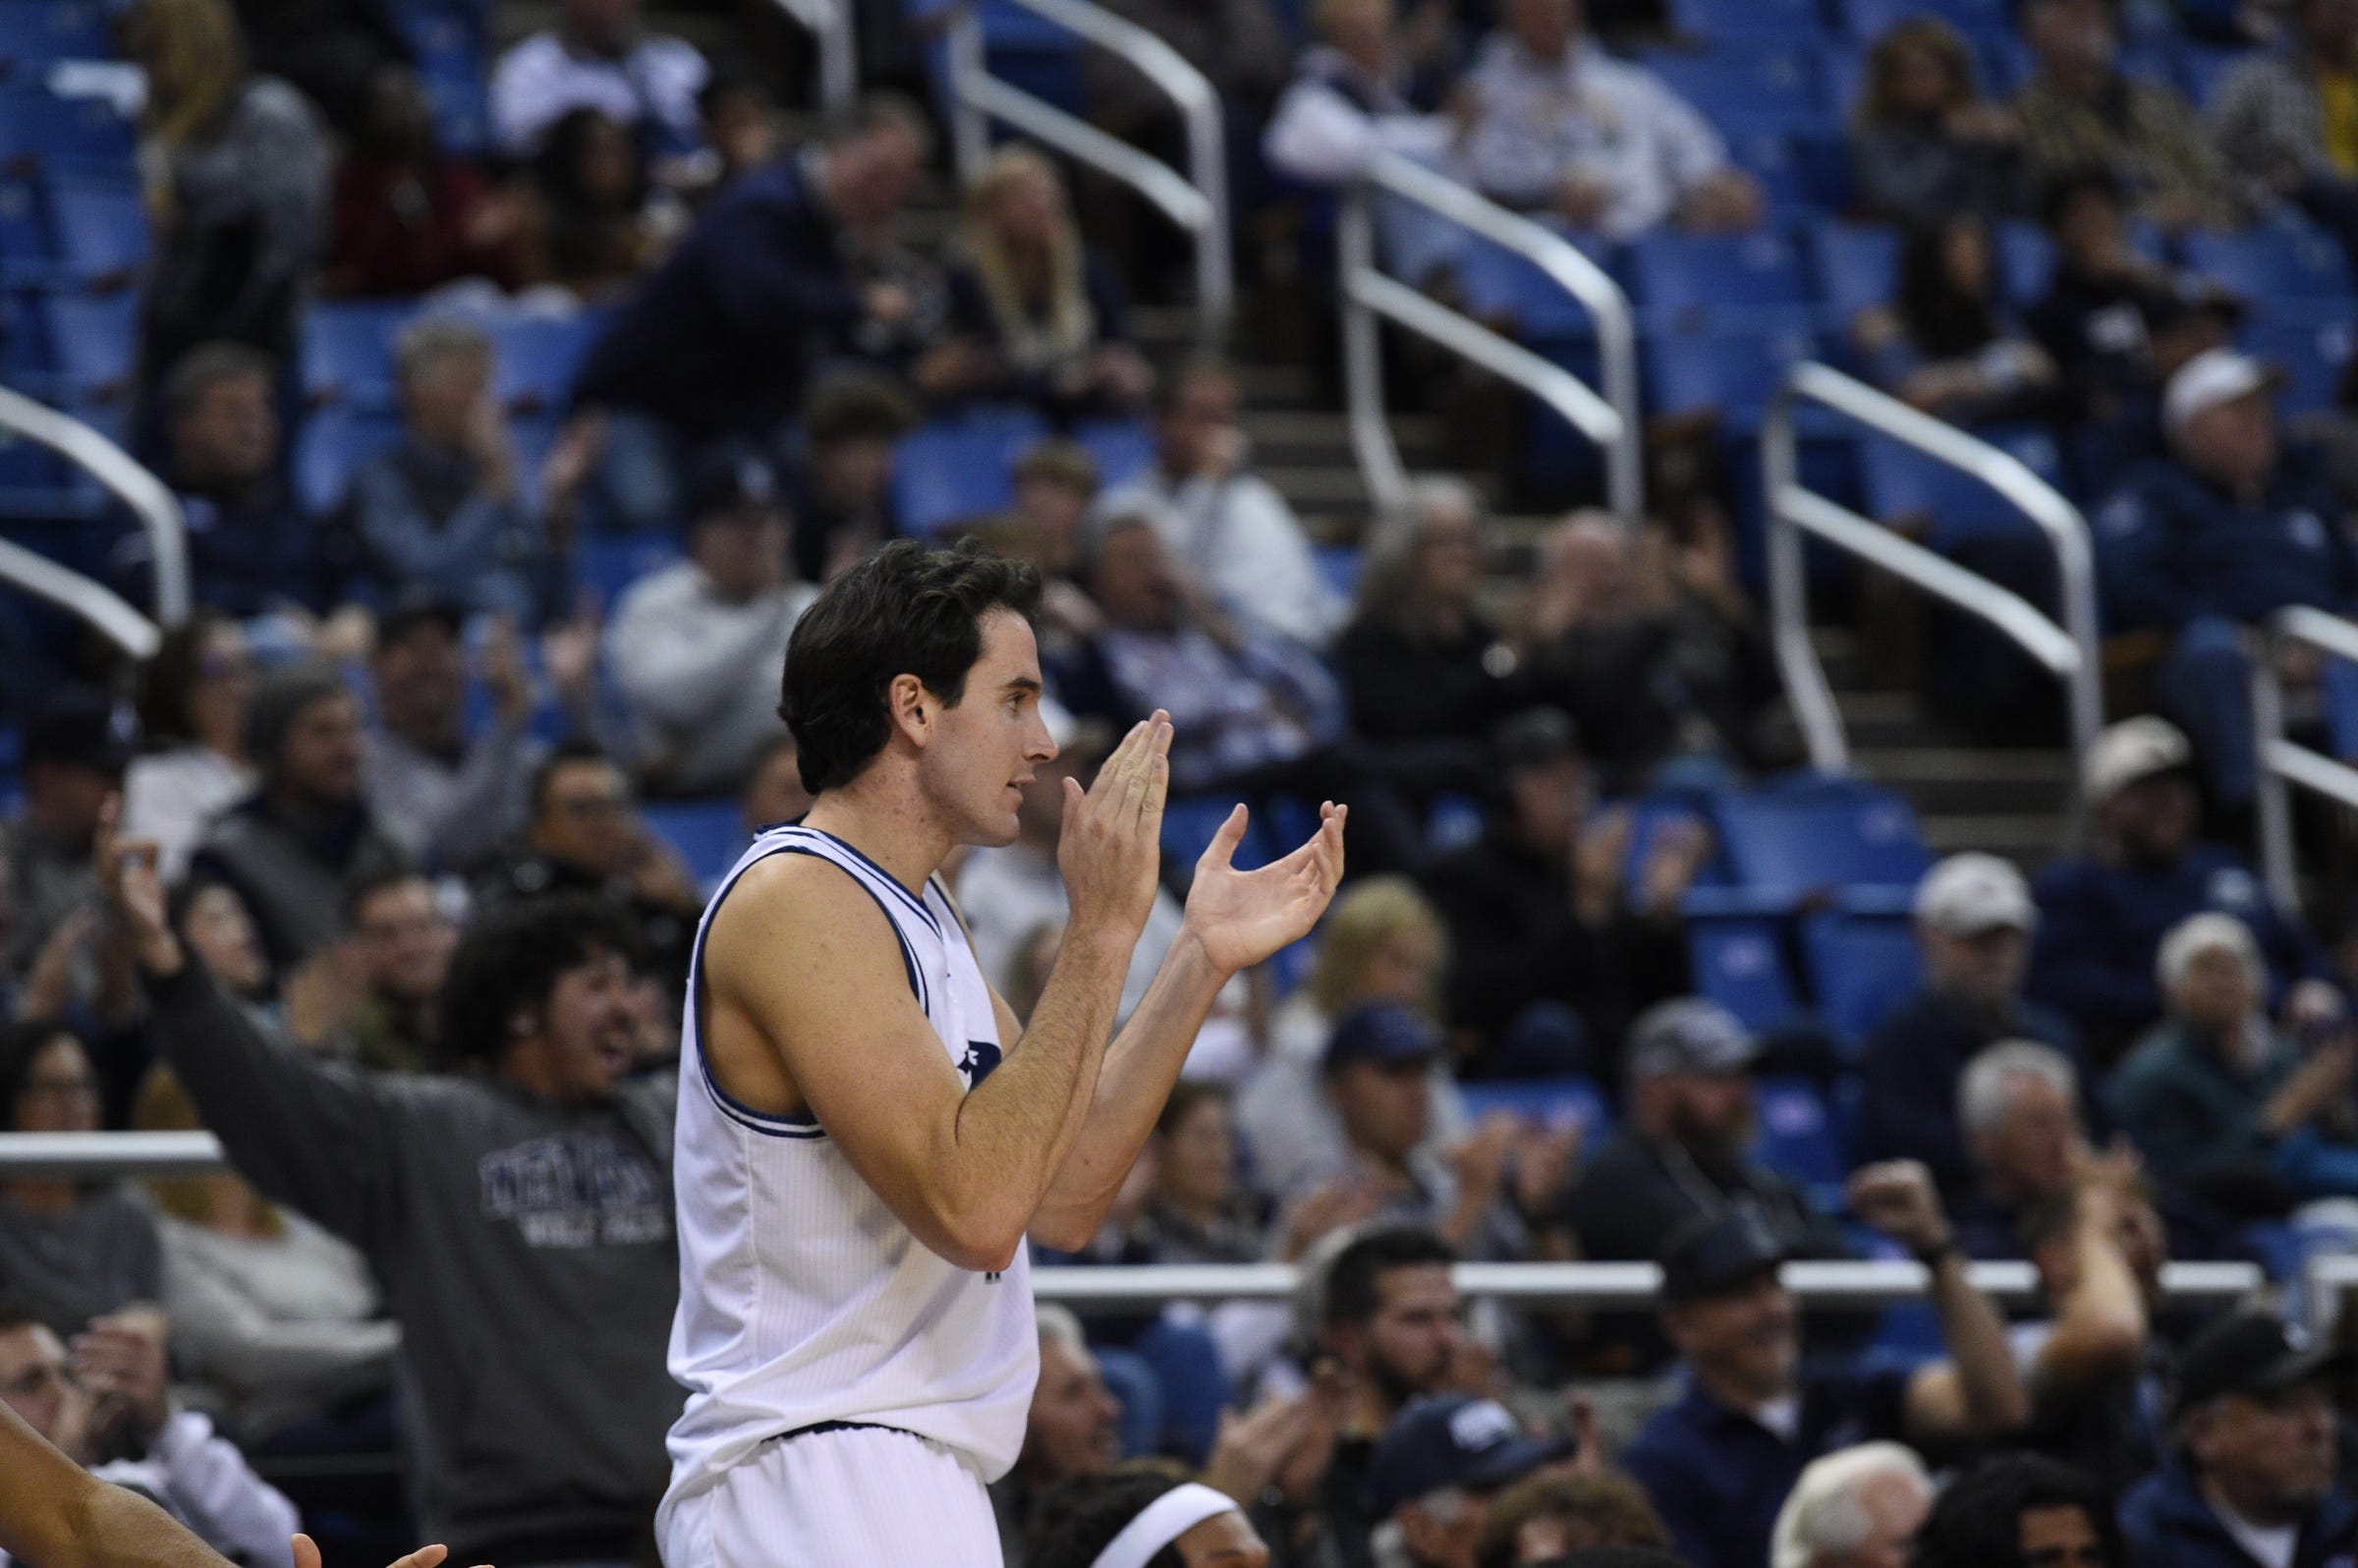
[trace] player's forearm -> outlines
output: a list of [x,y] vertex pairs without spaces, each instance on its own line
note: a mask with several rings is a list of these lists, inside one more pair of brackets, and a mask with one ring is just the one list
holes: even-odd
[[1183,929],[1126,1026],[1109,1046],[1076,1142],[1056,1172],[1032,1224],[1032,1234],[1045,1245],[1076,1251],[1095,1234],[1157,1120],[1200,1031],[1228,977],[1209,963],[1192,932]]
[[153,1503],[120,1487],[90,1481],[69,1505],[71,1526],[59,1542],[56,1553],[38,1558],[44,1568],[227,1568],[226,1561]]

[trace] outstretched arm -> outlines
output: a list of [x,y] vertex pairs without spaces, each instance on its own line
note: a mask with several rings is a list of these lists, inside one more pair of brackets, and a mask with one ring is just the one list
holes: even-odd
[[[1044,1246],[1076,1252],[1095,1237],[1163,1107],[1205,1019],[1227,978],[1307,934],[1323,912],[1342,874],[1346,808],[1326,803],[1319,831],[1286,859],[1252,872],[1238,871],[1230,862],[1247,826],[1246,808],[1236,807],[1199,862],[1181,933],[1131,1019],[1107,1051],[1080,1134],[1032,1218],[1031,1234]],[[1077,919],[1067,942],[1081,929]]]

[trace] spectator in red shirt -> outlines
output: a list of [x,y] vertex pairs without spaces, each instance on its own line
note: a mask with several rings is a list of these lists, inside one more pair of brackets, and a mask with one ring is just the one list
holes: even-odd
[[374,74],[358,141],[340,166],[334,190],[332,245],[322,280],[325,292],[350,296],[403,296],[421,293],[459,278],[478,275],[506,287],[518,281],[514,206],[466,162],[444,154],[436,138],[430,103],[417,75],[407,65],[391,64]]

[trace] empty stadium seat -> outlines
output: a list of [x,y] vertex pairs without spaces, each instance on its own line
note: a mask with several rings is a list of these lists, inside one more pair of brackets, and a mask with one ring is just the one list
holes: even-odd
[[1647,51],[1641,58],[1673,90],[1724,131],[1728,123],[1721,116],[1734,109],[1756,121],[1772,121],[1786,128],[1825,120],[1826,107],[1814,44],[1756,38],[1703,54],[1657,50]]
[[1807,918],[1802,924],[1802,943],[1805,965],[1821,1018],[1843,1042],[1854,1044],[1912,996],[1922,980],[1922,959],[1911,921],[1900,915],[1864,915],[1829,910]]
[[294,483],[299,503],[313,514],[331,512],[346,499],[352,472],[364,461],[393,443],[400,435],[399,419],[388,413],[334,409],[318,412],[306,420],[297,437],[292,462]]
[[127,398],[135,363],[138,299],[130,290],[102,295],[50,294],[42,304],[49,348],[58,370],[63,394],[76,401],[109,401]]
[[1840,1118],[1822,1087],[1805,1077],[1766,1074],[1757,1086],[1757,1135],[1752,1153],[1759,1161],[1818,1193],[1838,1192],[1856,1163]]
[[45,280],[55,267],[57,259],[39,192],[29,180],[0,176],[0,282],[17,283]]
[[108,100],[95,97],[63,97],[36,86],[0,87],[0,166],[28,161],[51,166],[62,162],[116,166],[128,173],[134,153],[133,126]]
[[726,799],[648,802],[641,809],[649,828],[677,851],[702,889],[710,894],[746,847],[747,835],[735,801]]
[[1073,432],[1074,438],[1097,463],[1101,484],[1109,488],[1126,482],[1142,474],[1152,464],[1154,440],[1151,424],[1143,419],[1095,420],[1082,423]]
[[[1159,841],[1166,861],[1192,869],[1236,803],[1232,795],[1213,797],[1175,798],[1166,803]],[[1231,863],[1242,869],[1255,869],[1271,861],[1265,824],[1257,812],[1249,823]]]
[[1858,886],[1912,887],[1932,863],[1912,807],[1894,792],[1858,780],[1806,776],[1717,798],[1712,809],[1735,885],[1768,904],[1792,905],[1813,894]]
[[[1881,437],[1869,437],[1861,442],[1861,482],[1868,515],[1886,522],[1921,513],[1933,519],[1932,541],[1937,548],[1991,526],[2012,528],[2021,516],[2015,507],[1983,481],[1909,445]],[[2042,426],[1974,432],[2017,458],[2036,475],[2057,485],[2062,481],[2061,455],[2051,432]]]
[[1887,305],[1894,297],[1902,245],[1900,230],[1890,226],[1828,222],[1818,225],[1808,237],[1811,271],[1818,293],[1836,330],[1846,329],[1854,317],[1863,310]]
[[1686,924],[1691,972],[1697,993],[1722,1006],[1755,1032],[1779,1027],[1801,1013],[1800,998],[1787,967],[1778,919],[1768,915],[1698,916],[1691,912]]
[[959,420],[929,422],[904,437],[897,448],[894,481],[895,502],[902,529],[914,535],[921,535],[1004,509],[1012,500],[1012,466],[1022,451],[1045,433],[1039,419],[1028,411],[993,411]]
[[1477,1121],[1495,1112],[1506,1112],[1550,1126],[1576,1125],[1582,1130],[1585,1146],[1594,1149],[1612,1121],[1605,1096],[1595,1080],[1583,1074],[1556,1077],[1513,1080],[1475,1080],[1460,1085],[1460,1096],[1469,1118]]
[[58,258],[65,271],[80,283],[97,285],[119,285],[130,282],[146,261],[151,244],[149,225],[137,186],[119,179],[53,173],[46,182],[46,196],[56,236]]
[[391,408],[394,396],[393,338],[417,308],[407,301],[324,302],[313,307],[305,317],[299,354],[303,388],[309,397],[352,410],[379,411]]
[[1733,328],[1684,332],[1661,330],[1651,334],[1644,345],[1645,384],[1658,414],[1682,414],[1705,408],[1719,408],[1727,424],[1739,434],[1754,431],[1767,405],[1792,364],[1819,356],[1819,340],[1804,324],[1760,329]]
[[1670,0],[1669,13],[1679,33],[1725,42],[1756,38],[1804,39],[1824,35],[1826,22],[1816,0]]
[[[1527,342],[1586,341],[1593,337],[1593,321],[1584,308],[1539,266],[1522,256],[1476,237],[1469,239],[1456,266],[1459,288],[1468,311],[1485,319],[1506,321]],[[1545,225],[1582,251],[1592,261],[1610,267],[1611,246],[1598,236],[1572,233],[1559,224],[1549,222]]]
[[1630,245],[1626,259],[1627,282],[1634,299],[1656,324],[1685,323],[1698,326],[1740,316],[1746,308],[1805,306],[1810,300],[1808,285],[1795,247],[1779,233],[1765,231],[1741,236],[1710,236],[1655,232]]
[[2305,322],[2286,319],[2257,323],[2241,334],[2244,348],[2279,367],[2286,375],[2280,403],[2287,413],[2300,414],[2333,407],[2352,343],[2351,317],[2339,308],[2320,311],[2320,318]]
[[605,315],[590,313],[568,318],[507,316],[490,323],[497,359],[497,389],[502,400],[520,411],[553,411],[563,406],[581,363],[604,327]]
[[1839,0],[1846,31],[1857,41],[1871,44],[1900,22],[1929,13],[1950,23],[1971,39],[2007,32],[2011,25],[2006,0]]
[[106,59],[115,55],[107,9],[95,0],[0,0],[0,62],[20,78],[29,74],[28,68],[51,62],[73,59]]
[[2353,294],[2347,254],[2330,238],[2307,226],[2273,224],[2230,235],[2194,233],[2184,239],[2185,263],[2190,271],[2222,284],[2244,298],[2263,318],[2282,302],[2328,302],[2348,305]]

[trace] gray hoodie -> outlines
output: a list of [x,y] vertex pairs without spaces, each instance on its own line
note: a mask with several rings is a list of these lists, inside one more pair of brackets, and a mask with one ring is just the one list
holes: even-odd
[[666,1481],[665,1435],[684,1400],[664,1362],[679,1282],[670,1174],[674,1081],[632,1081],[609,1105],[569,1109],[489,1078],[377,1075],[320,1061],[263,1034],[194,959],[177,977],[150,985],[158,1043],[236,1166],[262,1192],[349,1242],[365,1257],[403,1332],[399,1369],[409,1404],[408,1458],[423,1538],[448,1542],[457,1561],[502,1563],[630,1557]]

